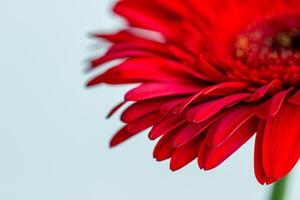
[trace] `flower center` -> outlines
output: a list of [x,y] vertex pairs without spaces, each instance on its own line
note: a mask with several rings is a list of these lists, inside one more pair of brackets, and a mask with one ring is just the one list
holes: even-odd
[[239,34],[236,40],[234,48],[234,56],[243,64],[247,66],[250,70],[255,71],[259,78],[264,80],[265,82],[269,82],[275,79],[281,80],[286,85],[300,86],[300,15],[286,15],[284,16],[279,16],[266,19],[265,20],[247,27],[244,31]]

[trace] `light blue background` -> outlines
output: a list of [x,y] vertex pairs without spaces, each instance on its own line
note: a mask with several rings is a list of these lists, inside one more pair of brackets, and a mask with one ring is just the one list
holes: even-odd
[[[0,0],[0,95],[0,200],[140,200],[166,199],[179,200],[185,199],[217,200],[221,199],[236,200],[253,200],[266,199],[268,187],[259,185],[256,180],[253,171],[253,140],[249,143],[217,169],[207,172],[199,171],[196,162],[175,173],[168,170],[168,162],[158,163],[152,159],[152,149],[155,143],[149,141],[144,133],[116,149],[110,150],[107,145],[113,133],[121,124],[116,116],[109,120],[104,119],[105,115],[111,107],[121,100],[126,87],[112,88],[106,86],[88,90],[83,86],[88,77],[83,71],[86,66],[85,59],[98,54],[103,50],[92,40],[87,37],[88,33],[98,30],[114,30],[122,25],[122,20],[112,17],[109,12],[113,1],[102,0]],[[300,199],[300,194],[297,190],[300,182],[299,172],[295,171],[289,200]]]

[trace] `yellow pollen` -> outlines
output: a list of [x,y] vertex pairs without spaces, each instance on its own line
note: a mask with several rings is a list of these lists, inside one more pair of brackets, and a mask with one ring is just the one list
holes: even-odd
[[272,52],[270,55],[271,58],[276,59],[278,58],[278,53],[276,52]]
[[291,37],[287,34],[280,33],[279,35],[278,33],[277,40],[278,44],[279,44],[284,47],[291,47],[292,43]]
[[242,49],[246,49],[248,45],[248,38],[243,36],[239,38],[236,44],[236,47]]
[[236,50],[236,56],[240,58],[244,56],[244,52],[241,50]]
[[255,31],[250,34],[250,38],[254,40],[260,40],[262,35],[261,34],[259,31]]

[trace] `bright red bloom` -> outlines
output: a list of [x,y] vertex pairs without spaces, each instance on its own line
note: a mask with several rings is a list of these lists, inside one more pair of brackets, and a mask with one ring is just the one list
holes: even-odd
[[128,23],[127,28],[115,34],[100,34],[95,36],[113,43],[106,54],[92,61],[91,68],[95,68],[109,61],[121,58],[126,58],[122,63],[109,69],[89,82],[88,86],[104,83],[115,84],[142,83],[137,87],[131,90],[125,96],[125,101],[113,109],[112,113],[127,102],[135,102],[122,113],[121,120],[127,124],[112,138],[111,146],[114,146],[150,127],[149,139],[160,138],[154,150],[154,157],[159,161],[171,158],[170,168],[175,171],[197,158],[200,168],[208,170],[218,166],[256,133],[255,150],[255,173],[259,182],[269,184],[287,175],[297,162],[300,155],[300,6],[300,0],[171,0],[123,0],[117,2],[114,11],[126,19]]

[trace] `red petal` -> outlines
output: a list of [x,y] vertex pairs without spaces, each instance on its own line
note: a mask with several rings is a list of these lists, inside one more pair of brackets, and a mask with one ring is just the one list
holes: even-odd
[[134,121],[129,123],[127,126],[129,132],[137,133],[142,131],[151,126],[162,120],[165,117],[158,112],[153,112],[138,119]]
[[110,147],[114,147],[118,145],[124,141],[130,138],[135,135],[136,135],[136,133],[132,133],[128,132],[127,127],[128,126],[125,126],[117,132],[112,138],[110,142]]
[[259,183],[263,185],[266,181],[266,175],[263,166],[262,150],[263,144],[263,134],[265,123],[262,119],[259,124],[258,129],[256,134],[255,145],[254,160],[254,164],[255,174],[257,179]]
[[158,83],[145,83],[131,90],[125,95],[125,99],[129,101],[137,101],[160,97],[173,96],[191,94],[195,93],[201,89],[200,87],[191,86],[191,85],[176,84]]
[[281,89],[282,85],[281,87],[281,81],[280,81],[276,79],[275,80],[268,84],[268,85],[261,87],[254,92],[251,97],[247,100],[245,101],[250,102],[251,102],[259,100],[266,96],[267,94],[273,92],[274,90],[278,90]]
[[179,29],[175,29],[175,25],[174,27],[168,20],[173,19],[172,14],[168,12],[168,16],[166,19],[166,14],[158,7],[148,3],[144,1],[144,2],[123,1],[119,1],[117,5],[115,6],[114,11],[120,15],[124,16],[132,26],[135,26],[143,28],[157,31],[163,34],[167,37],[172,38],[177,38]]
[[264,129],[263,136],[263,151],[262,149],[263,157],[263,164],[265,171],[267,185],[286,176],[298,161],[300,154],[300,136],[299,138],[300,126],[299,120],[300,118],[300,107],[287,102],[284,102],[282,106],[277,115],[267,121]]
[[243,91],[249,89],[249,85],[247,83],[241,82],[225,82],[216,85],[210,86],[202,90],[190,98],[186,101],[176,110],[178,113],[181,112],[188,106],[195,101],[201,97],[206,96],[222,96],[231,94]]
[[122,113],[121,118],[122,121],[127,123],[135,120],[143,116],[155,111],[159,110],[161,105],[170,100],[167,98],[161,98],[159,99],[154,99],[142,101],[135,103],[130,106]]
[[297,90],[295,94],[294,94],[289,98],[288,99],[289,102],[294,104],[300,106],[300,90]]
[[174,146],[173,145],[173,141],[176,134],[177,129],[174,129],[174,130],[162,136],[159,141],[156,145],[153,152],[153,157],[158,161],[162,161],[167,159],[170,158],[175,150]]
[[153,140],[167,133],[180,126],[184,124],[184,122],[185,122],[181,116],[175,115],[173,116],[167,117],[163,120],[155,125],[154,125],[149,134],[149,138],[152,140]]
[[[199,151],[198,162],[199,166],[204,169],[207,170],[214,168],[220,164],[225,160],[238,149],[247,141],[252,137],[255,132],[257,127],[258,121],[255,117],[253,117],[247,121],[241,126],[237,129],[235,131],[225,142],[218,146],[214,146],[206,139],[205,138],[201,146]],[[209,132],[208,135],[206,136],[209,136]]]
[[176,99],[169,102],[163,105],[160,110],[161,110],[161,113],[165,115],[170,114],[176,114],[172,112],[174,111],[173,110],[175,109],[181,104],[186,101],[189,97],[183,97],[179,98],[176,98]]
[[128,30],[123,30],[113,34],[93,34],[93,36],[99,38],[107,40],[113,43],[120,43],[125,41],[129,41],[136,40],[138,37],[132,33]]
[[170,165],[170,169],[173,171],[180,169],[188,164],[193,161],[197,157],[200,145],[204,137],[200,137],[197,139],[193,140],[190,142],[176,149],[174,153],[172,155]]
[[169,61],[164,59],[158,58],[133,58],[135,59],[130,59],[126,61],[115,67],[111,68],[102,74],[99,75],[90,80],[87,84],[87,86],[93,86],[101,83],[116,84],[136,83],[143,82],[151,81],[170,82],[193,82],[190,75],[181,71],[177,69],[171,68],[168,64]]
[[125,126],[116,133],[111,140],[110,145],[110,147],[113,147],[125,141],[139,133],[149,127],[160,121],[163,117],[159,112],[155,112],[147,115],[132,122]]
[[227,141],[236,131],[238,129],[251,118],[254,116],[255,112],[255,107],[251,106],[247,106],[243,105],[245,106],[241,106],[233,108],[220,119],[210,127],[208,133],[207,137],[206,142],[213,146],[223,145],[221,144]]
[[116,52],[110,53],[112,52],[105,54],[107,55],[102,56],[91,61],[90,68],[92,69],[105,63],[110,61],[122,58],[124,58],[131,57],[129,58],[142,57],[152,56],[156,55],[152,53],[139,50],[125,50],[127,51]]
[[161,0],[156,2],[157,3],[165,9],[174,14],[183,16],[188,17],[186,16],[191,16],[191,14],[188,8],[188,7],[185,6],[184,2],[178,1]]
[[106,53],[106,54],[98,58],[94,59],[91,63],[91,67],[92,69],[106,62],[117,59],[122,58],[130,57],[131,58],[135,57],[156,56],[160,56],[165,57],[171,59],[175,59],[175,57],[171,55],[166,45],[156,41],[150,40],[134,35],[129,35],[131,36],[128,36],[127,40],[118,42],[113,44]]
[[223,116],[223,113],[220,113],[220,114],[207,120],[197,124],[191,123],[185,126],[180,130],[178,132],[176,137],[174,141],[174,146],[177,147],[184,145],[196,137],[200,134],[203,134],[206,129],[213,123],[218,119]]
[[191,109],[187,112],[187,120],[194,123],[198,123],[204,121],[208,119],[229,105],[232,105],[237,103],[249,97],[249,93],[239,93],[241,94],[237,94],[228,96],[202,104]]
[[286,91],[282,91],[273,96],[270,100],[266,101],[265,103],[258,107],[257,111],[256,112],[257,116],[263,119],[266,119],[274,117],[278,112],[283,102],[288,94],[291,90],[284,90]]
[[224,82],[228,80],[228,78],[220,72],[213,66],[208,63],[204,58],[205,57],[201,56],[199,58],[199,65],[198,65],[200,69],[199,70],[204,73],[205,73],[205,75],[212,78],[213,80],[218,81],[224,81]]
[[113,108],[109,113],[106,118],[109,118],[117,111],[126,103],[126,101],[122,101],[124,102],[121,102],[114,107]]

